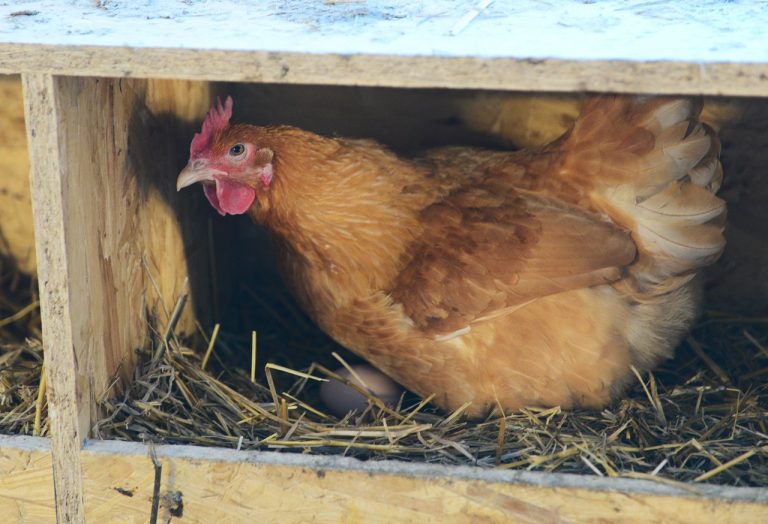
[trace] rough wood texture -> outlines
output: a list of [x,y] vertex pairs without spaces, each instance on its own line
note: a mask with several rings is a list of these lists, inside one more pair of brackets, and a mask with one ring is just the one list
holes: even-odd
[[[762,38],[767,14],[760,3],[690,0],[684,4],[668,0],[603,0],[597,3],[574,0],[544,3],[537,0],[496,0],[488,3],[475,0],[425,0],[417,3],[400,0],[328,0],[294,0],[290,2],[244,2],[229,0],[214,2],[84,2],[80,0],[24,0],[24,10],[9,4],[0,11],[5,41],[76,44],[89,43],[98,35],[100,45],[128,45],[136,47],[169,47],[265,50],[300,52],[415,55],[552,57],[556,58],[715,61],[764,61],[767,43]],[[259,9],[245,9],[248,4],[258,4]]]
[[[173,184],[184,150],[168,136],[170,122],[177,122],[175,98],[163,94],[178,88],[180,100],[186,92],[192,95],[178,110],[188,119],[193,107],[204,113],[209,103],[205,87],[192,89],[183,83],[55,77],[54,81],[61,160],[62,196],[67,263],[69,295],[80,388],[91,418],[95,413],[95,399],[104,392],[118,368],[130,375],[133,367],[132,350],[142,345],[146,334],[145,308],[157,310],[162,320],[164,314],[142,264],[142,258],[146,255],[167,309],[172,308],[187,274],[185,252],[181,228],[172,204],[178,206]],[[185,209],[183,215],[194,217],[193,209]],[[46,292],[49,284],[41,280],[41,286]],[[40,245],[45,246],[49,239],[42,239]],[[185,322],[192,325],[191,313]],[[45,177],[55,178],[53,171]]]
[[[448,467],[386,462],[361,462],[353,459],[199,448],[190,446],[160,446],[155,451],[162,466],[161,522],[183,505],[183,516],[178,522],[234,522],[249,521],[290,523],[385,522],[659,522],[765,522],[768,517],[768,499],[764,490],[693,486],[688,491],[654,483],[621,479],[585,479],[579,476],[495,471],[464,467]],[[154,471],[147,446],[139,444],[88,441],[83,454],[86,515],[96,523],[119,514],[124,522],[146,522],[151,505]]]
[[54,522],[55,516],[54,490],[51,472],[51,461],[50,444],[48,439],[33,437],[16,437],[0,436],[0,514],[3,522],[30,523]]
[[655,62],[574,60],[423,56],[399,56],[294,53],[259,51],[230,51],[190,49],[174,49],[49,45],[0,43],[0,73],[36,71],[65,75],[172,78],[206,80],[404,87],[422,88],[437,87],[547,91],[582,91],[697,94],[747,96],[768,96],[768,65],[761,63],[714,63],[708,64],[668,61]]
[[[766,94],[768,83],[764,29],[768,15],[757,3],[696,0],[689,2],[626,0],[543,2],[532,0],[496,0],[483,10],[476,0],[341,2],[299,1],[259,3],[259,9],[245,9],[238,1],[140,3],[27,0],[22,11],[13,3],[0,7],[0,42],[4,42],[0,60],[2,71],[38,71],[86,75],[168,77],[209,79],[411,86],[441,86],[550,90],[622,90],[652,92],[673,91],[742,94]],[[23,43],[41,45],[36,48],[16,47]]]
[[[103,394],[116,371],[121,367],[124,374],[131,374],[134,365],[132,349],[143,345],[146,332],[144,310],[144,272],[141,266],[140,217],[141,200],[135,178],[128,176],[129,159],[127,146],[131,119],[135,113],[137,94],[121,81],[53,77],[60,157],[60,168],[64,229],[61,233],[66,245],[66,271],[69,297],[78,386],[82,388],[81,407],[89,421],[96,415],[96,398]],[[47,293],[48,283],[41,278],[41,292]],[[48,178],[56,178],[57,171],[44,173]],[[46,243],[40,242],[39,253],[43,254]],[[87,436],[89,425],[84,425],[83,437]],[[37,151],[32,146],[33,162]],[[40,256],[39,264],[43,263],[44,256]],[[32,194],[37,197],[34,185]]]
[[[768,517],[768,496],[764,490],[697,485],[680,488],[646,481],[588,478],[571,475],[496,471],[465,467],[447,467],[388,462],[361,462],[355,459],[252,452],[182,446],[160,446],[154,449],[163,470],[160,491],[160,522],[237,522],[250,521],[291,523],[382,522],[623,522],[765,522]],[[81,455],[84,472],[85,499],[84,514],[86,522],[148,522],[152,502],[154,474],[149,447],[141,444],[110,441],[88,441]],[[52,522],[54,517],[53,488],[50,479],[51,450],[46,439],[0,436],[0,515],[9,522]]]
[[21,271],[32,274],[36,268],[31,200],[28,175],[29,167],[24,119],[24,108],[20,78],[16,76],[0,76],[0,255],[10,257],[18,266]]
[[[192,294],[191,304],[185,309],[177,325],[177,332],[191,333],[195,331],[196,315],[205,326],[214,321],[210,305],[213,290],[207,229],[207,220],[214,215],[199,195],[176,193],[175,177],[188,160],[189,144],[210,106],[210,84],[206,82],[152,79],[127,81],[124,85],[136,95],[134,113],[128,125],[128,177],[138,181],[138,190],[142,200],[139,216],[143,250],[156,283],[160,289],[163,305],[157,308],[162,324],[167,320],[163,308],[171,310],[182,289],[185,278],[189,275]],[[156,293],[144,273],[144,283],[151,308],[156,302]]]
[[[48,408],[54,456],[53,473],[57,502],[57,515],[65,522],[79,522],[83,518],[81,471],[79,456],[80,444],[87,434],[93,402],[90,396],[90,378],[85,367],[89,365],[92,356],[82,342],[83,334],[77,328],[75,316],[86,316],[87,309],[78,309],[72,291],[83,293],[82,281],[87,275],[81,271],[79,277],[71,272],[73,246],[79,239],[72,227],[82,226],[83,215],[72,215],[74,206],[68,200],[75,189],[64,146],[64,120],[60,114],[59,95],[55,78],[42,74],[30,74],[23,77],[26,121],[31,154],[30,183],[38,249],[38,266],[43,336],[45,348]],[[80,223],[71,224],[79,217]]]
[[[75,519],[82,513],[78,450],[97,415],[97,399],[106,393],[117,372],[129,377],[133,369],[134,349],[144,344],[147,333],[146,310],[156,310],[162,319],[163,313],[141,260],[147,255],[166,304],[171,308],[187,273],[182,231],[172,204],[179,204],[172,184],[178,171],[178,146],[163,135],[176,120],[174,109],[188,116],[194,109],[208,107],[207,92],[181,83],[66,78],[31,74],[24,76],[28,136],[32,160],[31,183],[38,251],[38,262],[55,474],[60,515]],[[190,101],[174,103],[166,94],[177,89],[182,93],[197,93],[197,105]],[[206,256],[192,241],[186,253],[192,260]],[[200,204],[190,203],[184,211],[185,216],[195,217],[190,208]],[[190,312],[185,321],[190,328],[194,319]],[[187,229],[195,229],[190,221]]]

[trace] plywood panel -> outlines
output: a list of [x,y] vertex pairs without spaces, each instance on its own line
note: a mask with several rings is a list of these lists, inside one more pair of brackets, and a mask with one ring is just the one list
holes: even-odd
[[[135,349],[145,345],[149,334],[147,311],[155,311],[163,324],[163,304],[172,307],[186,277],[188,248],[182,237],[181,215],[186,217],[186,228],[193,231],[197,214],[190,212],[197,199],[180,212],[183,204],[172,186],[180,165],[177,140],[189,141],[182,128],[193,125],[176,116],[177,109],[188,119],[194,108],[208,107],[207,92],[182,83],[67,77],[32,74],[23,76],[32,168],[30,181],[35,222],[43,329],[55,476],[60,516],[76,520],[82,515],[81,472],[78,451],[98,415],[98,399],[113,392],[116,377],[131,378],[135,364]],[[162,296],[152,288],[143,260],[149,260]],[[182,324],[191,329],[194,321],[191,308]],[[197,106],[184,99],[183,94],[197,95]]]
[[51,472],[51,461],[50,446],[47,439],[31,437],[16,437],[0,436],[0,514],[4,523],[33,523],[53,522],[55,518],[53,480]]
[[[159,446],[154,451],[162,468],[159,494],[161,521],[198,523],[248,521],[290,523],[489,522],[765,522],[768,518],[768,496],[762,490],[693,486],[688,490],[653,483],[620,479],[596,479],[576,476],[504,472],[465,467],[453,468],[394,462],[361,462],[353,459],[209,449],[186,446]],[[147,445],[112,442],[89,442],[83,454],[86,513],[90,521],[146,522],[153,502],[154,468]]]
[[474,0],[434,0],[427,2],[303,1],[263,3],[256,9],[243,9],[240,2],[139,4],[120,2],[74,3],[27,0],[22,11],[12,3],[0,7],[0,72],[47,72],[52,74],[353,85],[568,91],[599,91],[752,95],[768,96],[767,46],[764,31],[768,16],[756,2],[727,3],[699,0],[691,2],[606,0],[601,2],[542,2],[534,0],[497,0],[491,3]]
[[[85,493],[84,522],[148,522],[155,495],[159,506],[159,522],[207,523],[212,522],[348,523],[431,522],[678,522],[766,522],[768,518],[768,495],[765,490],[698,485],[674,485],[626,479],[604,479],[571,475],[500,471],[466,467],[450,467],[387,461],[362,462],[355,459],[294,454],[251,452],[183,446],[159,446],[154,449],[143,444],[108,441],[88,441],[82,454]],[[50,449],[45,438],[0,437],[0,512],[5,522],[53,522],[54,515]],[[161,468],[159,491],[154,492],[155,474],[152,452]]]
[[768,96],[768,66],[764,63],[695,63],[671,61],[650,62],[610,60],[603,61],[512,58],[327,54],[205,49],[132,48],[82,45],[56,45],[0,43],[0,73],[36,71],[64,75],[167,78],[202,80],[403,87],[420,88],[449,87],[459,89],[504,89],[524,91],[588,91],[663,94],[696,94],[750,96]]
[[[179,334],[196,332],[195,319],[199,318],[204,326],[212,323],[211,295],[213,288],[207,223],[214,214],[200,194],[178,193],[175,186],[176,176],[188,161],[190,139],[198,131],[211,103],[210,84],[206,82],[175,80],[150,79],[131,81],[128,85],[137,95],[136,107],[128,128],[128,176],[137,180],[141,197],[140,228],[144,255],[162,296],[162,305],[156,308],[161,328],[167,320],[164,309],[171,310],[184,288],[185,279],[189,276],[190,300],[175,329]],[[149,304],[156,304],[154,289],[146,278],[144,284],[148,288]]]
[[20,270],[26,273],[34,273],[36,266],[32,213],[28,174],[29,166],[24,119],[24,110],[21,81],[17,75],[0,76],[0,254],[13,259]]
[[727,3],[699,0],[693,2],[605,0],[601,2],[547,2],[521,0],[434,0],[427,2],[302,1],[261,3],[258,9],[243,9],[240,2],[169,2],[149,5],[121,2],[52,2],[48,0],[27,0],[21,10],[12,2],[0,7],[0,73],[37,72],[74,75],[390,86],[569,91],[600,91],[768,95],[767,49],[764,28],[768,20],[765,10],[754,2]]
[[62,520],[82,521],[83,513],[79,448],[90,427],[92,378],[87,367],[92,364],[93,350],[75,324],[76,316],[87,317],[88,313],[73,299],[73,291],[83,293],[89,276],[84,270],[78,276],[70,275],[69,265],[79,262],[71,256],[79,238],[71,225],[82,226],[83,216],[72,212],[76,202],[68,202],[72,192],[77,189],[68,165],[67,151],[63,150],[62,123],[59,106],[59,89],[53,76],[41,74],[23,76],[26,121],[31,154],[30,182],[35,223],[45,364],[49,422],[51,430],[51,443],[54,454],[52,461],[58,515]]

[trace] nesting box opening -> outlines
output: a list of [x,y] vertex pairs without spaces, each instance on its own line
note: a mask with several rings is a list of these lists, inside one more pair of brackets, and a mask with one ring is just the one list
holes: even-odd
[[[167,313],[152,314],[155,335],[137,362],[131,387],[101,404],[105,414],[93,427],[95,437],[255,449],[302,451],[348,455],[369,459],[397,458],[405,460],[604,475],[654,476],[683,481],[707,481],[737,485],[765,485],[767,480],[765,410],[768,393],[764,384],[767,333],[761,297],[734,296],[738,286],[722,287],[737,272],[741,279],[765,286],[760,274],[727,256],[710,274],[710,294],[699,322],[671,359],[649,374],[639,374],[625,397],[601,411],[529,408],[478,422],[467,422],[462,409],[443,414],[409,393],[391,407],[372,397],[364,412],[336,418],[319,401],[319,382],[335,377],[334,369],[361,362],[316,329],[281,285],[268,255],[268,242],[248,219],[219,218],[208,212],[202,235],[210,266],[200,276],[208,279],[210,300],[195,300],[195,308],[209,316],[191,339],[173,326],[173,305],[182,294],[167,302]],[[474,145],[497,148],[541,143],[569,125],[579,98],[447,90],[415,90],[314,86],[212,84],[208,101],[229,93],[238,100],[234,121],[264,124],[291,124],[324,134],[376,139],[405,154],[438,145]],[[746,147],[739,133],[765,108],[760,101],[736,101],[752,108],[715,123],[723,137],[726,184],[722,193],[733,207],[760,200],[745,190],[759,174],[751,170],[759,150]],[[526,96],[537,112],[513,125],[503,123],[525,107]],[[519,133],[521,127],[547,121],[550,127]],[[133,148],[142,141],[142,126],[132,132]],[[156,262],[144,270],[164,275],[163,264]],[[188,151],[180,135],[171,141]],[[733,100],[710,100],[710,108]],[[163,260],[162,251],[154,252],[155,261]]]

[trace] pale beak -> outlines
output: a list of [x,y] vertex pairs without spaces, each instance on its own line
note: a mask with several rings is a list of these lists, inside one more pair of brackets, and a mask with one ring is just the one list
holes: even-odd
[[176,187],[178,191],[193,184],[200,182],[214,182],[214,175],[221,174],[226,174],[221,171],[211,168],[205,160],[198,159],[190,162],[180,173],[177,179]]

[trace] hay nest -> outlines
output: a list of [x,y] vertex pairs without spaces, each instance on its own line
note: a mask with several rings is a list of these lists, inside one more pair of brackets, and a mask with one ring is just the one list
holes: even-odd
[[15,265],[0,257],[0,434],[48,435],[48,422],[45,398],[45,385],[40,388],[43,364],[43,352],[41,342],[41,326],[36,281],[18,271]]
[[[466,421],[461,411],[440,413],[423,400],[407,394],[392,409],[357,387],[370,400],[364,413],[351,413],[340,419],[326,412],[317,395],[319,380],[333,378],[349,383],[330,370],[357,360],[318,331],[289,298],[272,288],[269,302],[246,290],[250,309],[243,316],[257,318],[258,352],[253,355],[253,338],[215,329],[213,335],[180,341],[173,328],[187,297],[180,298],[172,314],[151,320],[153,346],[142,352],[132,385],[117,398],[102,401],[105,416],[93,428],[98,438],[349,455],[365,459],[387,459],[654,479],[661,482],[711,482],[741,486],[768,486],[768,318],[750,318],[709,310],[679,349],[676,358],[646,376],[638,376],[636,385],[625,398],[604,411],[545,409],[524,409],[477,423]],[[36,283],[7,263],[0,264],[0,433],[48,435],[44,385],[40,388],[43,360]]]
[[[284,295],[275,302],[258,301],[253,313],[260,320],[257,349],[250,336],[240,337],[216,330],[197,345],[173,335],[173,313],[156,332],[153,347],[143,353],[132,386],[119,397],[102,403],[106,416],[94,426],[94,434],[102,438],[252,449],[351,455],[363,459],[395,459],[421,462],[656,479],[661,482],[711,482],[741,486],[768,486],[768,384],[768,319],[739,317],[709,310],[678,351],[676,358],[645,377],[638,374],[636,386],[618,403],[603,411],[546,409],[524,409],[477,423],[467,421],[460,410],[441,414],[423,400],[406,394],[393,409],[359,388],[369,399],[367,410],[338,418],[326,413],[317,393],[318,381],[333,378],[350,383],[329,370],[354,359],[317,330]],[[258,360],[259,374],[251,377],[251,363]],[[328,356],[336,352],[337,362]]]

